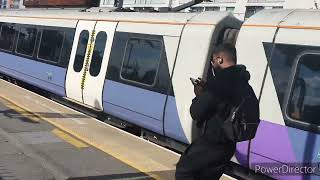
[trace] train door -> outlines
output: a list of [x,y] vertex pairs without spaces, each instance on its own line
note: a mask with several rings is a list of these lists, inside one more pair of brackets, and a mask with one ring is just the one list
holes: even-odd
[[106,22],[84,21],[79,21],[77,27],[69,64],[66,82],[66,94],[69,99],[85,104],[98,110],[103,110],[102,101],[102,93],[106,71],[108,63],[111,46],[116,25],[116,22]]
[[95,34],[92,36],[95,36],[94,41],[92,48],[91,58],[88,63],[86,67],[87,69],[87,73],[83,82],[83,99],[84,103],[97,109],[101,110],[103,109],[102,102],[102,93],[109,59],[114,33],[116,26],[117,22],[97,22],[95,29]]

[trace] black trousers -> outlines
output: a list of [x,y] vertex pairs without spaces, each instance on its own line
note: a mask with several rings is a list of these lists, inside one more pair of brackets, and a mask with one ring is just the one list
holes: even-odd
[[235,151],[236,145],[235,143],[216,143],[208,141],[205,137],[200,137],[191,144],[182,155],[176,167],[176,175],[175,173],[176,180],[219,180],[223,173],[226,166],[227,166]]

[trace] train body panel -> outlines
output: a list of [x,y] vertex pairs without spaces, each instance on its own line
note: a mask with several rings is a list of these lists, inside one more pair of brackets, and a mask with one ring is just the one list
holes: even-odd
[[159,134],[163,134],[163,120],[162,118],[166,95],[128,85],[110,80],[106,80],[104,91],[104,106],[105,112],[114,116],[122,119],[150,130]]
[[[255,56],[257,51],[265,51],[265,58],[261,53],[260,57],[255,58],[260,63],[265,63],[266,71],[259,70],[260,76],[265,78],[256,82],[262,82],[260,105],[262,121],[260,125],[255,138],[252,142],[250,152],[250,163],[252,169],[259,164],[268,163],[271,165],[279,167],[288,164],[292,167],[296,166],[300,167],[307,164],[312,167],[315,167],[318,160],[319,151],[317,148],[320,142],[318,136],[319,131],[318,100],[318,93],[315,92],[319,85],[318,81],[320,64],[318,52],[320,50],[319,43],[320,43],[318,25],[312,17],[316,17],[320,15],[319,11],[296,10],[290,12],[283,18],[278,17],[278,24],[265,24],[262,17],[255,25],[258,28],[265,27],[262,29],[276,28],[273,39],[259,40],[259,46],[255,49],[255,53],[243,50],[244,44],[252,44],[247,41],[241,44],[241,38],[245,39],[252,36],[252,34],[257,32],[252,26],[244,24],[243,30],[250,27],[248,34],[245,35],[240,33],[237,46],[240,60],[245,60],[244,56]],[[308,175],[298,174],[293,175],[289,173],[268,173],[277,179],[306,179]],[[318,172],[314,172],[308,179],[319,179]],[[267,12],[263,12],[256,15],[269,19]],[[251,74],[257,77],[256,71],[250,70]],[[253,86],[259,84],[251,80]],[[251,65],[247,62],[249,69]]]
[[[26,23],[22,24],[0,22],[1,30],[0,46],[1,56],[1,66],[6,69],[1,72],[17,79],[31,84],[39,88],[42,88],[52,93],[54,93],[60,96],[65,96],[65,84],[66,68],[69,58],[68,53],[71,47],[73,39],[74,29],[70,28],[62,27],[57,28],[47,24],[45,25],[35,25]],[[47,52],[47,48],[50,48],[51,52]],[[50,40],[51,44],[46,42]]]
[[[214,24],[212,27],[204,26],[188,26],[187,24],[183,31],[180,42],[179,51],[177,55],[175,67],[173,73],[172,81],[173,87],[173,91],[175,95],[175,99],[177,104],[177,109],[179,116],[181,125],[188,140],[188,143],[190,143],[194,137],[198,136],[198,132],[194,132],[195,128],[193,128],[195,125],[190,115],[189,110],[191,104],[194,97],[193,86],[190,81],[190,77],[194,78],[203,77],[204,70],[207,65],[208,61],[209,51],[208,51],[212,44],[211,43],[212,38],[210,34],[212,34],[214,29]],[[195,41],[194,39],[190,37],[193,33],[198,34],[199,41]],[[198,33],[203,31],[207,33]]]
[[[177,56],[172,78],[173,90],[175,93],[175,99],[177,104],[177,108],[181,124],[189,144],[194,138],[198,137],[201,131],[199,128],[195,128],[195,124],[190,115],[189,110],[192,100],[194,97],[193,86],[189,78],[198,78],[198,77],[206,79],[208,70],[210,66],[209,62],[213,47],[221,41],[220,44],[223,40],[222,38],[227,28],[236,30],[240,28],[241,23],[235,19],[228,16],[228,13],[220,13],[213,17],[211,21],[208,20],[207,24],[198,23],[200,18],[208,18],[209,13],[204,13],[191,20],[184,28],[181,37],[179,49]],[[195,41],[195,34],[197,34],[197,37]],[[231,40],[236,37],[230,37]]]
[[[244,23],[239,33],[236,48],[237,46],[238,64],[245,64],[247,68],[251,75],[250,83],[252,86],[258,98],[260,95],[262,86],[268,61],[267,62],[267,58],[270,54],[272,50],[266,51],[264,47],[264,42],[272,42],[275,36],[277,30],[277,26],[281,20],[285,18],[291,11],[275,11],[275,14],[268,12],[260,16],[255,16]],[[273,106],[278,109],[278,110],[274,111],[275,113],[269,114],[271,113],[264,114],[265,110],[260,112],[262,117],[265,117],[269,120],[275,123],[284,125],[282,121],[277,120],[279,116],[273,117],[269,117],[275,114],[279,115],[279,107],[280,106]],[[262,102],[266,99],[262,98],[260,102],[260,109],[269,108],[273,108],[268,106],[268,103]],[[275,96],[271,96],[272,98],[276,98]],[[265,100],[269,100],[268,98]]]
[[119,22],[119,24],[117,28],[117,31],[122,32],[126,32],[144,34],[150,34],[155,35],[168,36],[179,37],[181,33],[183,26],[183,24],[177,23],[178,24],[172,23],[171,25],[168,21],[168,25],[158,24],[154,24],[146,22],[137,23],[133,22]]
[[59,67],[57,67],[39,62],[31,61],[28,59],[21,57],[17,57],[17,56],[1,52],[0,51],[1,63],[0,68],[2,73],[10,75],[17,79],[28,83],[56,94],[60,96],[65,96],[65,90],[64,86],[65,82],[66,69]]
[[22,24],[28,24],[46,26],[54,26],[58,27],[75,28],[77,24],[77,21],[79,20],[73,19],[48,19],[40,20],[31,16],[30,18],[24,17],[26,18],[21,18],[21,17],[10,14],[4,14],[0,13],[0,22],[4,22]]
[[[186,135],[186,131],[183,129],[182,124],[180,121],[180,119],[179,114],[177,108],[177,102],[175,98],[176,97],[169,96],[167,100],[165,108],[164,123],[164,134],[169,137],[184,143],[188,143],[189,141]],[[193,127],[195,131],[197,128]]]
[[[179,42],[179,36],[181,33],[182,25],[170,24],[161,28],[160,24],[155,24],[143,22],[138,24],[130,22],[119,22],[114,40],[106,77],[107,80],[104,89],[104,94],[103,98],[106,105],[106,111],[115,116],[119,117],[119,112],[128,112],[121,115],[122,119],[150,130],[159,134],[164,135],[163,125],[165,120],[164,117],[164,110],[170,89],[170,73],[172,70]],[[110,105],[116,112],[109,111]],[[124,94],[127,96],[122,96],[118,94]]]
[[[315,20],[320,18],[320,14],[319,14],[318,10],[314,10],[310,9],[307,10],[303,9],[296,9],[293,14],[292,12],[289,17],[284,20],[286,21],[281,22],[280,25],[281,28],[300,29],[308,30],[307,29],[319,30],[320,22]],[[290,39],[286,39],[288,40],[292,39],[291,37]]]
[[[278,11],[274,10],[274,12],[260,12],[265,14],[258,16],[259,14],[247,20],[242,26],[239,33],[236,45],[237,51],[238,64],[245,64],[247,68],[251,75],[250,82],[249,82],[253,89],[257,97],[259,98],[268,61],[267,62],[267,57],[270,55],[271,51],[265,51],[263,42],[272,42],[274,37],[277,30],[277,26],[281,20],[285,18],[291,11]],[[248,164],[249,156],[249,146],[248,141],[237,143],[237,149],[236,156],[238,161],[242,164]],[[275,108],[277,113],[277,114],[281,113],[279,106],[271,106],[262,102],[266,99],[264,98],[260,100],[260,109],[267,108]],[[283,125],[283,122],[276,118],[268,118],[267,120],[274,122],[274,123]],[[274,113],[270,113],[267,111],[260,111],[260,116],[263,121],[264,113],[268,116],[274,115]],[[261,124],[257,132],[258,133],[260,132]],[[275,97],[271,95],[271,100],[273,97],[273,102]]]

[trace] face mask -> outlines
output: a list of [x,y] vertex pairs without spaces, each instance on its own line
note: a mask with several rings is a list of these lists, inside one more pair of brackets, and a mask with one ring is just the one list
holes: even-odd
[[212,66],[211,70],[214,77],[215,75],[214,68]]
[[214,77],[215,75],[214,67],[212,61],[210,61],[212,66],[211,65],[211,70]]

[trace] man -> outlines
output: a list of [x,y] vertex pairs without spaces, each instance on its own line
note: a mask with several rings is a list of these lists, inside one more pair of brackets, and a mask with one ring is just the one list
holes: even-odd
[[199,179],[208,180],[217,180],[222,176],[225,167],[229,162],[235,151],[236,143],[228,140],[225,135],[222,128],[222,124],[229,114],[231,107],[234,107],[239,104],[245,96],[249,95],[256,96],[248,82],[250,75],[245,66],[241,65],[236,65],[237,60],[235,47],[230,44],[222,44],[215,48],[211,62],[211,69],[213,76],[212,78],[208,78],[208,82],[201,81],[194,87],[195,97],[190,108],[190,113],[192,117],[196,122],[198,126],[204,124],[204,133],[194,141],[191,144],[182,155],[176,167],[176,180],[183,180]]

